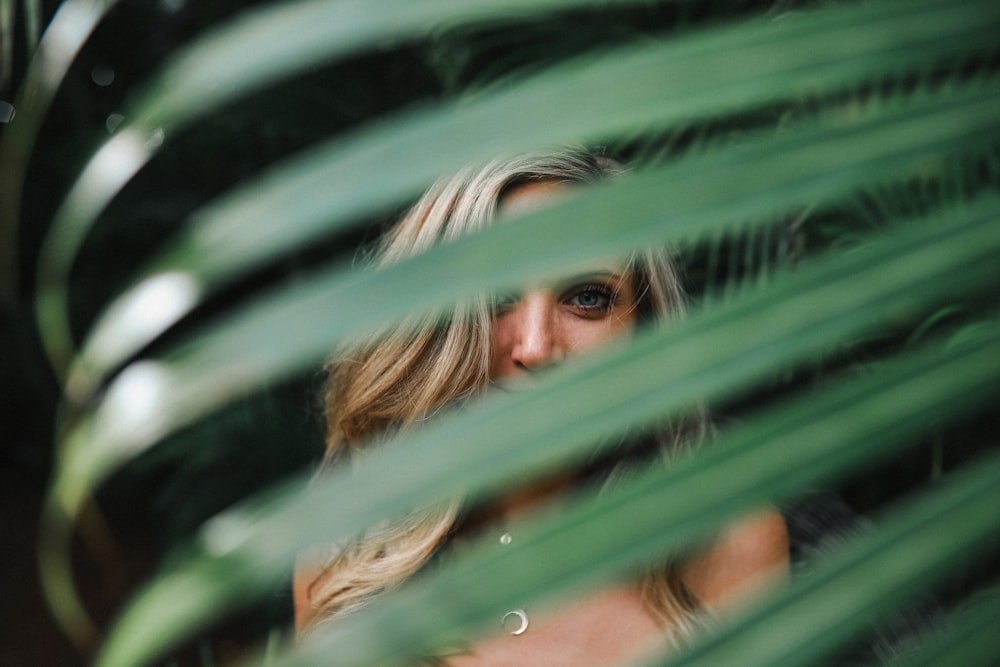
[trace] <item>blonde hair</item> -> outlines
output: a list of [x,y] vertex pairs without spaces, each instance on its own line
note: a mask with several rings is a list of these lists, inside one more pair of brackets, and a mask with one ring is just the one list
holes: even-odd
[[[389,434],[421,422],[444,406],[461,402],[480,393],[489,383],[491,312],[486,297],[458,304],[449,315],[414,317],[364,343],[340,350],[329,360],[325,404],[327,423],[325,466],[357,452]],[[490,225],[495,219],[502,196],[514,186],[532,181],[587,183],[610,179],[624,171],[618,163],[589,151],[562,149],[497,159],[435,183],[382,238],[371,261],[380,266],[396,262]],[[453,502],[417,511],[404,518],[384,524],[333,550],[309,591],[310,614],[304,621],[304,627],[354,610],[383,591],[396,586],[421,569],[456,527],[460,503]],[[664,249],[647,249],[634,254],[628,266],[639,301],[639,320],[665,320],[680,316],[684,300],[676,273]],[[672,635],[687,635],[693,629],[698,603],[682,584],[676,568],[667,564],[646,575],[642,586],[649,608],[662,619]],[[655,434],[662,450],[675,452],[687,429],[667,424]]]

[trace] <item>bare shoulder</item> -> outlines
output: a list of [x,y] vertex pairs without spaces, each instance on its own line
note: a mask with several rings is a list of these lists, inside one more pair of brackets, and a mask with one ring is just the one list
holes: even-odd
[[738,607],[749,599],[787,578],[790,560],[788,531],[783,517],[774,507],[768,507],[753,512],[725,526],[711,545],[689,561],[683,570],[684,584],[710,608],[722,612]]

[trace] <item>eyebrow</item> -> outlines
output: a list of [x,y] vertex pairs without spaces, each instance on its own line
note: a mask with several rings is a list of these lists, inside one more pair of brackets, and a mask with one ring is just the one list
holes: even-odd
[[616,270],[616,269],[602,267],[589,271],[583,271],[564,277],[556,277],[552,280],[548,281],[541,280],[512,290],[505,290],[504,294],[512,295],[535,289],[550,289],[561,291],[588,281],[603,280],[616,283],[615,285],[628,284],[632,276],[627,269]]

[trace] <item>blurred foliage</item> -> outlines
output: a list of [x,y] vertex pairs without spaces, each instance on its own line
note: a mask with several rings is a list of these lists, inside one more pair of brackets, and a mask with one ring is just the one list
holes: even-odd
[[[542,596],[583,586],[697,537],[755,501],[787,502],[821,485],[880,518],[876,531],[817,566],[817,574],[679,658],[679,664],[730,664],[730,650],[746,664],[819,664],[850,652],[872,622],[931,593],[960,612],[926,655],[968,655],[969,664],[991,664],[996,650],[988,633],[962,632],[996,617],[995,588],[976,594],[997,576],[995,307],[1000,171],[1000,12],[993,2],[896,1],[402,0],[147,2],[0,1],[0,97],[17,111],[0,136],[0,369],[4,376],[0,423],[5,469],[52,482],[43,520],[41,560],[50,602],[66,631],[105,665],[237,660],[288,622],[287,577],[293,557],[310,540],[333,540],[445,492],[495,494],[509,480],[572,464],[630,418],[647,421],[709,397],[721,430],[718,447],[675,470],[652,473],[611,498],[587,499],[527,530],[524,546],[501,557],[484,548],[450,573],[421,581],[307,646],[267,657],[277,664],[324,664],[326,655],[355,655],[359,664],[398,664],[494,617],[508,595]],[[559,373],[527,402],[479,406],[304,492],[322,445],[318,369],[324,351],[369,323],[385,322],[550,269],[581,254],[635,243],[669,243],[681,262],[693,305],[689,323]],[[355,272],[353,258],[432,178],[497,151],[568,142],[596,145],[634,165],[634,178],[460,246],[370,278]],[[118,609],[90,609],[70,577],[71,530],[79,530],[84,558],[100,561],[102,539],[132,549],[149,582]],[[173,312],[141,290],[175,274],[193,278],[193,296]],[[501,585],[449,598],[456,581],[480,581],[484,573],[508,572]],[[588,537],[588,550],[547,542],[547,535],[575,530]],[[803,609],[832,611],[786,631]],[[592,406],[588,420],[569,421],[567,406]],[[736,481],[727,456],[755,471]],[[830,603],[839,589],[857,594],[843,607]],[[501,426],[512,420],[525,430],[520,441]],[[688,502],[684,488],[707,489]],[[524,557],[540,567],[521,574]]]

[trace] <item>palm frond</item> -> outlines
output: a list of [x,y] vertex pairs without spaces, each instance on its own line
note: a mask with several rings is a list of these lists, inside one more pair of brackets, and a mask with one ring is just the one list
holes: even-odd
[[[922,13],[909,2],[860,5],[836,12],[816,13],[777,22],[751,22],[594,62],[589,59],[532,79],[511,93],[438,112],[421,112],[397,125],[382,123],[365,134],[311,153],[265,187],[248,187],[207,214],[205,242],[258,238],[257,248],[290,249],[321,232],[329,232],[334,220],[347,220],[413,195],[436,176],[494,155],[532,149],[545,144],[592,141],[656,123],[664,124],[710,112],[719,113],[775,99],[807,96],[820,88],[839,88],[854,80],[900,75],[937,54],[944,57],[958,49],[988,48],[1000,16],[992,16],[992,3],[969,3],[957,12],[952,4],[923,0]],[[42,289],[37,309],[56,369],[64,369],[73,350],[65,309],[68,272],[79,247],[102,208],[145,161],[167,132],[159,122],[146,127],[124,128],[95,154],[54,218],[50,242],[41,260]],[[260,230],[269,229],[264,219],[286,221],[279,234],[248,236],[231,229],[234,220]],[[243,262],[253,262],[256,255],[251,247],[242,249]],[[431,150],[436,157],[432,164],[422,158]],[[844,58],[845,43],[850,44],[850,58]]]
[[[960,265],[968,270],[978,262],[966,252],[980,253],[981,281],[992,271],[990,244],[962,236],[959,226],[942,229],[938,220],[929,220],[924,230],[933,231],[912,247],[898,241],[857,258],[841,258],[809,275],[797,274],[777,286],[727,309],[708,312],[665,333],[652,333],[628,348],[570,371],[544,391],[486,405],[429,429],[364,461],[355,474],[332,475],[270,517],[225,516],[207,526],[205,552],[222,554],[167,582],[160,591],[200,589],[200,594],[178,609],[178,619],[191,623],[250,588],[233,584],[232,577],[263,577],[267,567],[277,577],[298,551],[318,540],[317,525],[323,525],[330,542],[351,535],[353,525],[370,525],[425,503],[504,487],[512,479],[535,475],[589,452],[595,439],[667,412],[692,407],[692,400],[716,398],[769,371],[784,367],[808,350],[824,349],[840,338],[873,325],[888,313],[900,318],[913,307],[907,303],[915,292],[928,299],[928,289],[955,290],[948,280]],[[742,502],[728,470],[714,486],[698,482],[698,488],[713,488]],[[868,288],[866,306],[843,295],[858,293],[854,285],[880,285],[881,295]],[[758,494],[774,492],[781,484],[774,479],[763,482],[751,477],[751,488]],[[849,441],[866,450],[875,434],[856,434],[837,429]],[[981,233],[994,234],[989,213],[972,224]],[[150,603],[160,626],[173,626],[161,616],[167,600]],[[206,573],[216,576],[222,569],[228,574],[224,585],[206,586]],[[797,447],[803,455],[817,464],[834,458]],[[793,442],[817,442],[815,437],[783,440],[774,446],[788,450]],[[670,369],[669,381],[643,371],[649,368]],[[648,506],[658,516],[673,504],[656,502]],[[801,478],[803,462],[786,453],[781,462],[794,461]],[[907,387],[908,405],[917,405],[913,387]],[[942,411],[946,403],[941,393],[932,394]],[[838,446],[845,454],[852,448],[838,439]],[[942,382],[926,384],[942,391]],[[922,415],[938,414],[923,407]],[[122,633],[135,637],[134,627]],[[472,436],[477,447],[466,446]],[[676,505],[687,508],[692,499]]]
[[[62,2],[23,77],[16,115],[0,142],[0,283],[14,293],[18,224],[50,227],[38,260],[37,327],[62,388],[55,465],[44,514],[40,558],[48,599],[67,630],[85,635],[89,616],[73,581],[71,543],[82,511],[117,476],[128,476],[152,454],[176,456],[162,443],[262,390],[317,368],[331,348],[419,313],[445,312],[464,299],[553,277],[572,263],[660,244],[682,255],[695,304],[686,320],[562,365],[524,395],[492,396],[437,415],[414,433],[394,438],[358,463],[311,482],[306,472],[264,489],[242,490],[245,500],[209,519],[128,604],[99,651],[101,667],[150,664],[191,640],[214,660],[206,629],[261,597],[286,576],[298,552],[317,543],[333,543],[420,506],[454,498],[481,499],[608,451],[622,434],[709,405],[738,420],[713,443],[667,467],[650,467],[617,488],[566,498],[546,513],[524,518],[514,550],[477,546],[289,651],[270,650],[258,660],[270,665],[399,664],[467,640],[512,605],[579,592],[687,547],[748,508],[790,498],[816,484],[847,485],[929,451],[875,531],[738,619],[672,657],[666,664],[808,665],[848,648],[876,618],[949,580],[979,558],[996,558],[998,465],[993,437],[978,421],[997,400],[996,258],[1000,248],[1000,96],[997,92],[1000,5],[990,0],[889,0],[808,4],[791,12],[783,2],[680,3],[643,0],[326,0],[266,1],[221,21],[178,47],[128,98],[121,127],[94,151],[41,223],[21,212],[21,197],[46,128],[42,122],[80,52],[116,2]],[[94,323],[70,322],[76,269],[106,227],[109,207],[129,205],[129,191],[155,188],[158,159],[195,166],[203,157],[187,142],[200,124],[327,66],[343,68],[401,44],[426,58],[443,82],[441,94],[318,130],[296,150],[194,206],[124,288],[107,276]],[[555,144],[599,145],[637,165],[631,174],[553,206],[377,271],[354,266],[350,241],[287,281],[273,267],[297,255],[320,255],[348,234],[365,235],[439,177],[469,163]],[[912,664],[933,664],[945,655],[987,665],[996,640],[962,627],[940,634]],[[994,622],[997,606],[990,602],[955,616],[974,630]],[[8,45],[10,5],[0,2],[0,31]],[[972,445],[954,444],[958,429],[973,431]],[[40,4],[25,2],[26,21]]]

